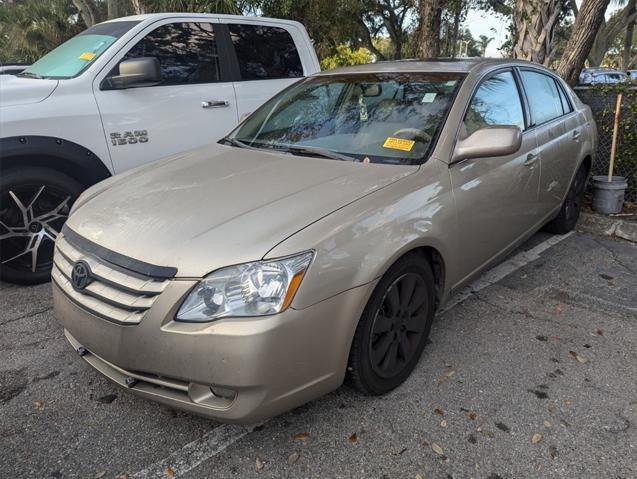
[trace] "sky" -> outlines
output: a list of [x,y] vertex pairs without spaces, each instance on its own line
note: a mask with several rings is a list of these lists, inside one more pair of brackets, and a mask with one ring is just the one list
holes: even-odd
[[[471,32],[473,37],[477,39],[481,35],[494,38],[487,48],[486,53],[486,57],[502,57],[498,49],[505,41],[507,33],[507,24],[508,20],[504,17],[497,15],[492,12],[487,12],[475,10],[470,10],[467,15],[467,18],[464,24]],[[611,5],[605,14],[607,19],[618,7]],[[579,7],[581,0],[576,2]]]

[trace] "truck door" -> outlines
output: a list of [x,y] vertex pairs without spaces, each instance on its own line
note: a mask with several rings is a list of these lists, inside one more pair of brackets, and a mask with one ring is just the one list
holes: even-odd
[[[180,18],[162,20],[150,26],[118,53],[94,81],[93,88],[115,172],[120,172],[176,153],[214,143],[230,130],[238,121],[236,98],[232,81],[228,81],[228,62],[223,48],[218,48],[217,20]],[[154,57],[158,59],[162,76],[160,83],[150,86],[122,89],[108,89],[104,81],[106,77],[118,74],[120,61],[138,57]]]

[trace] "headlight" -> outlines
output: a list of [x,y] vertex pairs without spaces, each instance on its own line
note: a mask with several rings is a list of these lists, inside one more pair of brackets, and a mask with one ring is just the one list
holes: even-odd
[[201,281],[191,292],[182,305],[177,315],[176,320],[202,322],[230,316],[237,317],[270,315],[284,311],[290,304],[313,257],[313,252],[306,252],[301,254],[274,261],[260,261],[225,268],[215,271]]

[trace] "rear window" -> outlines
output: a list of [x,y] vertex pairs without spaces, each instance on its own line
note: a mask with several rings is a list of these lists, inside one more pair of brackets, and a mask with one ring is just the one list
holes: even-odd
[[532,119],[533,125],[540,125],[563,115],[562,101],[556,83],[552,77],[535,71],[523,70],[521,74],[524,85],[530,105]]
[[283,28],[258,25],[238,24],[228,24],[229,30],[237,57],[242,80],[254,80],[303,77],[303,70],[300,58],[293,39],[289,32]]

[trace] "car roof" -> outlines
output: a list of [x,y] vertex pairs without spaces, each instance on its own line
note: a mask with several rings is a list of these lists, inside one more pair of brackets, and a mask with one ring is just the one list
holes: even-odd
[[227,14],[200,13],[166,12],[161,13],[154,13],[126,16],[105,21],[104,23],[123,21],[136,21],[141,22],[149,20],[158,20],[166,18],[178,18],[185,17],[189,18],[196,17],[216,19],[252,21],[257,21],[267,23],[275,23],[299,26],[299,22],[291,20],[273,18],[257,16],[229,15]]
[[438,58],[421,60],[417,59],[411,60],[385,61],[360,65],[338,68],[321,72],[316,74],[320,76],[325,75],[369,73],[431,72],[452,73],[468,73],[474,71],[488,70],[493,67],[502,66],[533,66],[548,71],[550,71],[541,65],[527,61],[495,58],[469,58],[453,59]]

